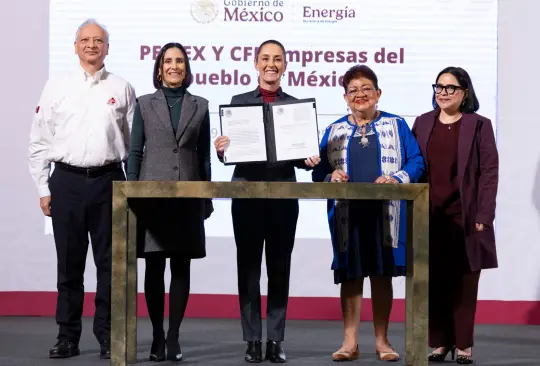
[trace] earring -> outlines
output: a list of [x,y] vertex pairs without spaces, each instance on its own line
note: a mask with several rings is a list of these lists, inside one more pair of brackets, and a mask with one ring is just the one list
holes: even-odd
[[159,82],[160,81],[161,81],[162,78],[160,73],[157,78]]

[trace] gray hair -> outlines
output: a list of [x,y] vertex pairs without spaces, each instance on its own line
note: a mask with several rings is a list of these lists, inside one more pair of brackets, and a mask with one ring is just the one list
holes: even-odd
[[109,41],[109,34],[105,26],[99,23],[97,20],[93,19],[88,19],[82,23],[78,28],[76,32],[75,42],[77,42],[79,34],[82,28],[88,25],[89,25],[93,24],[98,26],[104,31],[106,39],[105,40],[106,43],[110,42]]

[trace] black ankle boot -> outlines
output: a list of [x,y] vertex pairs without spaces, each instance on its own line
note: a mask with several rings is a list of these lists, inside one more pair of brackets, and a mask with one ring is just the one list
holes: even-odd
[[167,360],[176,361],[181,361],[183,358],[183,356],[179,342],[179,333],[177,332],[173,332],[169,331],[167,335],[166,343],[167,347]]
[[272,363],[285,363],[286,361],[286,356],[282,346],[282,342],[279,342],[268,340],[266,346],[266,360],[268,360]]
[[259,363],[263,361],[262,356],[262,346],[261,341],[248,341],[247,343],[247,347],[246,349],[244,358],[246,362],[251,363]]

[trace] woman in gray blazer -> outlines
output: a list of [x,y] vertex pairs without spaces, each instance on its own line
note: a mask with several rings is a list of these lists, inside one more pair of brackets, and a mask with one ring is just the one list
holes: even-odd
[[[190,94],[187,90],[192,80],[190,64],[184,47],[177,43],[169,43],[162,48],[155,62],[153,76],[156,92],[139,97],[135,111],[131,137],[131,145],[127,169],[128,181],[158,180],[165,181],[211,181],[210,156],[210,126],[208,104],[206,99]],[[179,343],[179,328],[182,321],[188,300],[190,288],[190,259],[206,257],[204,220],[209,217],[212,209],[210,200],[189,199],[167,200],[156,199],[130,203],[137,215],[139,235],[138,255],[145,258],[146,265],[144,287],[147,306],[153,329],[153,340],[150,353],[150,361],[178,360],[183,358]],[[166,338],[163,329],[165,286],[164,277],[166,258],[170,258],[171,279],[169,297],[169,329]]]

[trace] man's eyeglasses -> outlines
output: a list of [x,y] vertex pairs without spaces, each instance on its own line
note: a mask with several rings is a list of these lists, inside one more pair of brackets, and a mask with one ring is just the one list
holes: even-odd
[[454,94],[456,90],[466,90],[463,87],[455,85],[447,85],[433,84],[432,86],[435,93],[437,94],[441,94],[444,89],[448,95],[452,95]]

